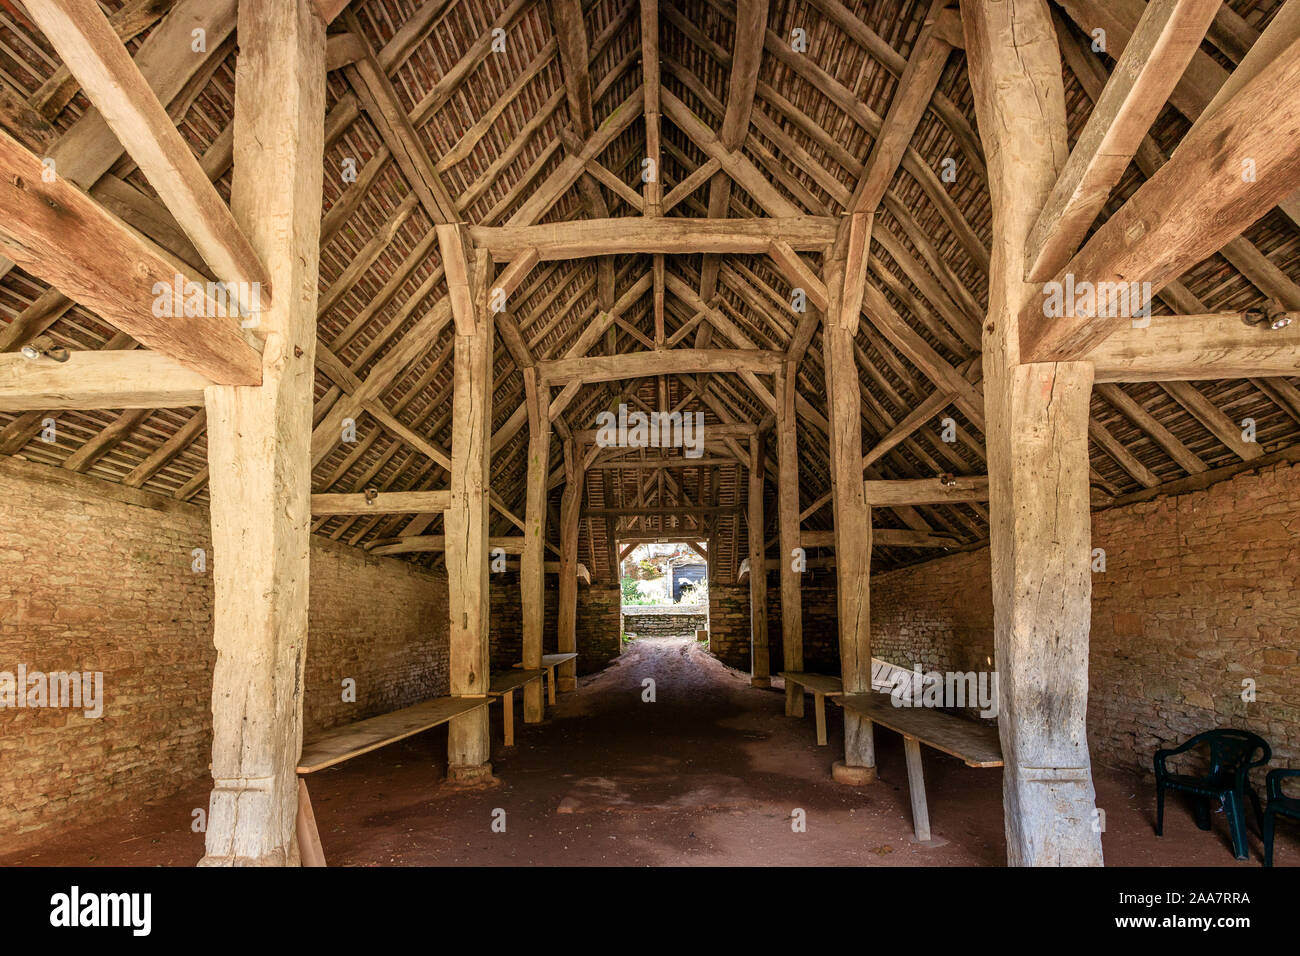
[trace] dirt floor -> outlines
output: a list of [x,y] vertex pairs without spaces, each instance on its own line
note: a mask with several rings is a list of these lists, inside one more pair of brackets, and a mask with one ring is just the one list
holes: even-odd
[[[751,689],[747,676],[725,667],[689,638],[637,640],[610,668],[582,680],[577,692],[563,695],[542,724],[524,726],[516,694],[516,746],[502,748],[499,706],[491,707],[496,787],[463,791],[444,784],[446,729],[442,727],[314,775],[309,784],[326,856],[330,865],[882,865],[886,866],[1001,865],[1005,862],[1000,770],[973,769],[928,747],[923,752],[934,841],[924,846],[913,841],[901,737],[877,729],[879,781],[857,790],[832,783],[828,768],[843,751],[840,711],[828,706],[829,746],[816,747],[810,698],[802,721],[784,717],[782,689]],[[191,831],[193,809],[206,807],[209,785],[201,780],[193,789],[101,824],[63,834],[32,851],[0,857],[0,865],[193,865],[203,853],[203,835]],[[1095,770],[1099,806],[1106,810],[1105,858],[1108,865],[1257,866],[1262,858],[1258,836],[1252,832],[1250,863],[1233,861],[1223,813],[1215,813],[1213,833],[1197,831],[1189,808],[1175,797],[1166,808],[1166,837],[1153,835],[1154,791],[1131,775]],[[1275,865],[1300,866],[1300,832],[1282,823],[1276,840]],[[645,701],[647,680],[654,681],[654,702]],[[791,827],[801,809],[807,832]]]

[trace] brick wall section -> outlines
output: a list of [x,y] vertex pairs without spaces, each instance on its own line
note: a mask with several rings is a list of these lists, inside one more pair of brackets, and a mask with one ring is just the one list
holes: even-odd
[[751,669],[749,585],[747,580],[740,585],[709,584],[709,613],[710,649],[714,656],[729,666],[747,672]]
[[594,585],[589,587],[580,584],[577,594],[576,623],[578,660],[578,674],[585,674],[594,672],[606,666],[621,653],[621,593],[619,587]]
[[[1106,572],[1094,574],[1087,733],[1095,762],[1150,774],[1153,750],[1218,726],[1241,727],[1261,734],[1274,749],[1273,766],[1300,767],[1300,496],[1296,492],[1300,466],[1280,465],[1193,493],[1098,512],[1093,518],[1093,545],[1106,551]],[[952,556],[872,578],[873,653],[905,667],[919,661],[926,670],[981,670],[992,653],[992,614],[988,550]],[[1257,701],[1242,702],[1242,679],[1257,683]]]
[[[801,600],[805,671],[838,675],[840,670],[838,643],[836,594],[833,574],[820,569],[813,583],[801,587]],[[747,672],[751,669],[749,587],[747,581],[738,586],[710,584],[710,647],[715,656],[728,665]],[[768,582],[768,611],[770,672],[774,675],[784,669],[782,650],[780,589],[776,573],[771,573]]]
[[[840,673],[837,614],[837,598],[833,572],[819,569],[813,583],[804,585],[801,590],[802,628],[804,671],[835,675]],[[776,574],[771,574],[768,584],[768,610],[770,673],[775,675],[784,669],[782,649],[780,590]]]
[[[449,695],[448,585],[444,571],[433,575],[406,562],[369,556],[360,550],[313,536],[312,545],[304,726],[307,733],[394,710],[432,697]],[[343,703],[341,681],[348,676],[356,680],[356,703]]]
[[[592,673],[606,666],[619,652],[621,594],[617,588],[580,585],[577,592],[576,623],[579,674]],[[490,648],[491,666],[494,671],[509,669],[522,659],[522,627],[519,577],[515,571],[492,575],[490,586]],[[558,652],[558,591],[555,576],[548,576],[544,607],[543,653]]]
[[[96,670],[104,672],[104,715],[95,720],[68,709],[0,709],[0,829],[9,850],[37,840],[39,833],[114,815],[122,806],[166,796],[205,778],[210,757],[212,645],[212,561],[207,510],[18,460],[0,461],[0,670]],[[307,733],[447,693],[446,576],[426,574],[401,561],[371,558],[357,550],[313,537],[304,721]],[[340,680],[355,678],[357,703],[343,703]],[[207,570],[199,575],[191,570],[193,548],[207,551]]]

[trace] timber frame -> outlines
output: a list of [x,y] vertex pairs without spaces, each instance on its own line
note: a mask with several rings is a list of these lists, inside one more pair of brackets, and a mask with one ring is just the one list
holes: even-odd
[[[453,695],[487,694],[488,553],[495,543],[519,554],[525,668],[541,660],[545,574],[559,573],[559,650],[575,651],[578,568],[597,586],[614,587],[629,544],[688,539],[708,558],[710,580],[751,589],[755,685],[770,683],[766,588],[781,593],[779,670],[803,671],[799,562],[834,557],[845,689],[870,689],[870,575],[984,543],[993,549],[999,668],[1070,704],[1044,740],[1016,732],[1033,695],[1003,688],[1009,845],[1014,863],[1099,862],[1100,846],[1083,828],[1093,799],[1081,715],[1086,698],[1089,512],[1295,458],[1300,431],[1300,62],[1300,3],[1181,0],[931,1],[869,15],[843,0],[428,0],[408,16],[388,0],[125,0],[110,16],[93,0],[26,0],[31,22],[4,12],[0,135],[0,453],[211,507],[216,551],[255,548],[255,572],[283,598],[234,609],[249,580],[217,574],[218,685],[255,679],[254,658],[281,676],[302,672],[309,533],[447,571],[451,596]],[[251,713],[217,710],[210,862],[296,862],[291,820],[302,701],[265,695]],[[601,445],[596,416],[618,410],[703,417],[701,451]],[[1051,285],[1150,282],[1151,316],[1048,315]],[[469,779],[489,774],[485,707],[451,722],[452,771]],[[1023,585],[1050,573],[1056,589],[1039,597],[1071,609],[1055,623],[1072,667],[1049,667]],[[864,783],[874,774],[871,729],[854,722],[842,774]],[[197,288],[197,316],[159,316],[157,282]],[[230,749],[235,726],[253,718],[266,730],[251,755]],[[540,684],[525,689],[525,720],[541,719]],[[1067,464],[1047,475],[1034,465],[1049,453]],[[560,667],[560,690],[577,680],[571,661]],[[1059,548],[1035,553],[1048,528]]]

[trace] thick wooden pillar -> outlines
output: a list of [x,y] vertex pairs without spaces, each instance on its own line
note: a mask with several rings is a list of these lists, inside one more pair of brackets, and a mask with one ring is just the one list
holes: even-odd
[[[804,557],[799,542],[799,488],[795,406],[797,365],[787,362],[781,371],[774,376],[774,387],[777,403],[775,424],[778,454],[778,493],[777,497],[780,547],[779,564],[781,602],[783,662],[785,671],[800,672],[803,668],[803,656],[801,618],[801,579]],[[801,717],[804,710],[802,689],[786,682],[786,715]]]
[[203,865],[298,865],[299,853],[294,832],[299,794],[295,769],[301,750],[303,673],[307,642],[310,514],[310,468],[325,85],[324,28],[308,0],[241,0],[238,13],[239,54],[236,69],[232,213],[266,268],[271,283],[270,300],[253,332],[264,343],[262,384],[257,387],[210,386],[206,392],[214,579],[213,780]]
[[[453,273],[458,281],[451,291],[455,322],[450,504],[444,515],[446,560],[449,583],[450,637],[450,692],[457,696],[486,696],[489,686],[489,486],[494,323],[482,297],[488,284],[488,262],[484,251],[472,257],[470,240],[463,225],[437,226],[450,287]],[[453,719],[449,725],[449,778],[470,783],[491,776],[487,707]]]
[[[870,586],[871,519],[864,492],[862,461],[860,384],[854,341],[859,326],[872,218],[870,214],[860,213],[844,217],[836,243],[826,260],[824,279],[828,294],[828,306],[823,327],[823,347],[830,436],[830,462],[836,557],[838,635],[843,688],[846,695],[871,692]],[[837,781],[862,785],[876,779],[872,723],[845,709],[845,757],[832,768]]]
[[753,686],[767,687],[771,686],[767,609],[767,579],[764,532],[764,501],[765,453],[763,437],[759,435],[751,439],[749,446],[748,488],[747,503],[748,549],[750,568],[751,635],[751,682]]
[[[547,484],[551,441],[551,428],[549,418],[549,389],[536,383],[536,368],[524,368],[528,413],[529,433],[524,544],[521,559],[522,661],[525,669],[538,669],[541,665],[545,603],[544,576]],[[542,681],[534,681],[524,685],[524,722],[535,723],[544,719],[544,705]]]
[[1091,586],[1088,435],[1087,430],[1092,368],[1088,363],[1020,364],[1017,316],[1035,288],[1025,283],[1025,240],[1067,157],[1065,112],[1059,51],[1046,0],[1009,0],[993,3],[966,1],[962,6],[969,70],[987,159],[993,206],[993,237],[988,314],[983,334],[996,666],[1000,676],[999,730],[1004,756],[1004,806],[1010,865],[1101,865],[1102,855],[1085,729]]
[[[577,652],[576,634],[577,560],[579,526],[585,479],[580,453],[573,440],[569,438],[564,444],[565,483],[561,501],[560,525],[561,551],[558,601],[558,649],[560,653]],[[563,662],[558,668],[557,683],[560,690],[572,690],[576,688],[576,660]],[[610,548],[616,547],[611,537]]]

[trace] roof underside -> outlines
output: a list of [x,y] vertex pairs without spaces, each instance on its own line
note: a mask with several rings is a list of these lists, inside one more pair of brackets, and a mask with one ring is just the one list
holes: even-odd
[[[549,0],[363,0],[333,22],[331,34],[357,32],[374,51],[464,221],[491,226],[508,222],[568,156],[562,133],[585,126],[571,114]],[[789,203],[809,214],[839,216],[847,206],[931,3],[904,0],[771,0],[757,92],[742,154]],[[318,341],[362,381],[447,294],[431,219],[352,86],[354,71],[335,69],[328,78]],[[870,276],[914,333],[956,369],[978,354],[987,284],[990,204],[963,51],[955,49],[873,223]],[[1297,379],[1194,382],[1214,415],[1177,388],[1154,383],[1098,389],[1092,398],[1094,488],[1111,498],[1243,460],[1243,449],[1224,442],[1246,417],[1254,418],[1261,453],[1292,446],[1300,435]],[[0,413],[0,452],[193,502],[206,500],[206,444],[202,408]],[[746,469],[710,454],[659,470],[602,464],[587,474],[588,508],[698,506],[714,508],[699,528],[686,516],[587,517],[579,528],[579,559],[600,579],[611,569],[610,535],[711,537],[715,578],[733,581],[747,546],[743,514]],[[614,180],[595,186],[611,217],[636,216],[646,144],[639,7],[636,0],[583,2],[594,130],[600,131],[622,104],[635,115],[595,157]],[[677,348],[697,343],[701,303],[717,309],[760,348],[785,349],[795,328],[790,284],[765,256],[665,256],[664,335]],[[720,0],[671,0],[658,10],[662,87],[716,134],[723,122],[734,39],[734,4]],[[1206,313],[1266,307],[1268,284],[1300,282],[1300,227],[1276,209],[1242,236],[1265,262],[1213,255],[1178,280]],[[597,259],[541,262],[511,297],[509,310],[537,359],[557,358],[604,308]],[[354,442],[337,441],[312,473],[314,492],[445,488],[444,468],[372,416],[361,414]],[[15,267],[0,280],[0,343],[10,352],[41,333],[74,350],[133,347],[116,329]],[[80,91],[66,102],[43,95],[61,66],[52,46],[6,3],[0,11],[0,69],[10,95],[44,112],[49,128],[18,130],[1,109],[0,121],[38,153],[91,106]],[[233,36],[214,47],[169,109],[228,201],[235,53]],[[937,388],[882,332],[864,320],[857,334],[864,448],[868,449]],[[452,325],[448,322],[420,355],[392,376],[378,400],[404,427],[445,449],[451,441]],[[951,404],[872,466],[871,477],[895,478],[984,473],[984,435]],[[518,426],[525,381],[509,351],[497,340],[492,487],[505,511],[523,515],[528,429]],[[801,511],[830,491],[820,335],[802,361],[799,390],[808,403],[799,419]],[[157,195],[125,154],[93,192],[102,204],[202,271],[203,263],[171,224],[152,215]],[[762,420],[769,411],[738,374],[666,377],[667,409],[703,412],[706,423]],[[616,352],[654,347],[652,256],[615,257]],[[1226,3],[1201,52],[1229,71],[1280,4],[1271,0]],[[441,534],[441,514],[317,517],[314,532],[355,545],[405,534]],[[988,537],[987,507],[960,503],[876,515],[876,527],[930,529],[972,544]],[[585,385],[562,416],[572,430],[593,428],[596,413],[622,402],[648,410],[660,407],[660,382],[648,379]],[[661,179],[665,196],[708,160],[703,147],[664,111]],[[590,181],[570,186],[538,221],[555,222],[592,216]],[[1095,94],[1068,69],[1065,84],[1071,142],[1087,121]],[[1184,114],[1166,104],[1149,135],[1167,157],[1191,126]],[[339,369],[318,361],[315,421],[320,421],[347,385]],[[665,215],[708,218],[711,177],[705,177]],[[877,547],[872,564],[886,569],[934,557],[935,550]],[[1084,32],[1060,15],[1060,39],[1108,71],[1115,61],[1088,49]],[[768,216],[762,203],[733,181],[726,217]],[[1096,224],[1131,196],[1146,176],[1132,164]],[[831,526],[828,504],[805,518],[809,530]],[[492,534],[517,533],[509,517],[493,510]],[[174,4],[111,1],[105,12]],[[792,53],[788,37],[805,30],[806,52]],[[941,440],[943,417],[955,420],[956,441]],[[442,556],[428,551],[406,557],[429,566]],[[56,418],[55,441],[44,441],[42,421]],[[500,53],[489,43],[494,27],[506,31]],[[126,41],[134,52],[148,28]]]

